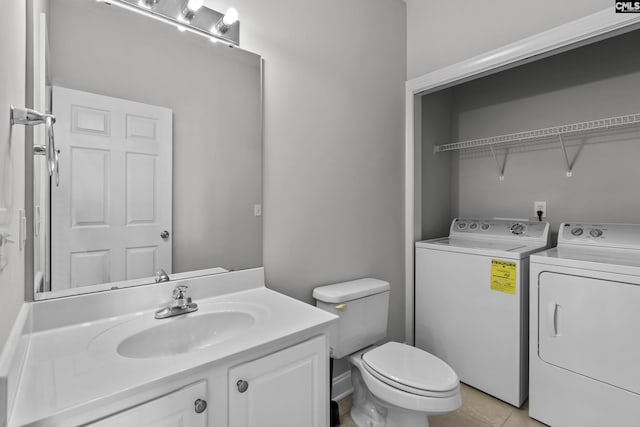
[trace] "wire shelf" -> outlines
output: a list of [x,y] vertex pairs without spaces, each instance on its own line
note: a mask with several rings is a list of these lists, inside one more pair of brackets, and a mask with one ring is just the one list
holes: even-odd
[[580,133],[640,124],[640,112],[628,115],[601,119],[546,128],[515,133],[471,140],[462,141],[439,145],[434,146],[434,152],[441,152],[475,148],[500,144],[530,141]]

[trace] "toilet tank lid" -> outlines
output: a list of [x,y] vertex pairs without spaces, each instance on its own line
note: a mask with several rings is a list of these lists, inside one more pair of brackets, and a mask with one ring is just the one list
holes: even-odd
[[340,303],[369,296],[380,293],[389,291],[390,287],[388,282],[372,278],[364,278],[360,279],[323,286],[315,288],[313,292],[313,296],[316,300],[328,303]]

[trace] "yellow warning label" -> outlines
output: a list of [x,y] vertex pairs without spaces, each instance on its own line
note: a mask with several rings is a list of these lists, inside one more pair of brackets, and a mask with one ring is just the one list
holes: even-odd
[[516,263],[514,262],[493,259],[491,267],[491,278],[490,287],[492,290],[515,295],[516,293]]

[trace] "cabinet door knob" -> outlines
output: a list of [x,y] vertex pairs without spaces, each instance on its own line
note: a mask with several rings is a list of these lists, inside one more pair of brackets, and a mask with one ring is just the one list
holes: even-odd
[[201,399],[197,399],[194,403],[195,408],[195,412],[199,414],[205,411],[207,407],[207,403],[205,400]]
[[237,383],[237,387],[239,392],[242,393],[246,392],[246,389],[247,391],[249,385],[247,381],[241,380],[240,379]]

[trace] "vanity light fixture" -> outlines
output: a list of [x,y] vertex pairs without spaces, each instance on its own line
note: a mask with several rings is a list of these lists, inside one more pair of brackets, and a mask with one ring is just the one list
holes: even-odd
[[183,20],[189,23],[194,19],[195,13],[203,6],[204,0],[187,0],[178,19]]
[[224,14],[204,6],[204,0],[96,0],[102,3],[115,5],[175,26],[181,31],[187,31],[219,41],[231,47],[239,46],[239,28],[238,13],[236,9],[231,8]]
[[144,7],[148,9],[152,9],[158,2],[158,0],[141,0],[137,3],[142,7]]
[[238,21],[238,11],[234,8],[229,8],[226,12],[224,16],[216,23],[214,30],[220,34],[224,34],[227,33],[233,24]]

